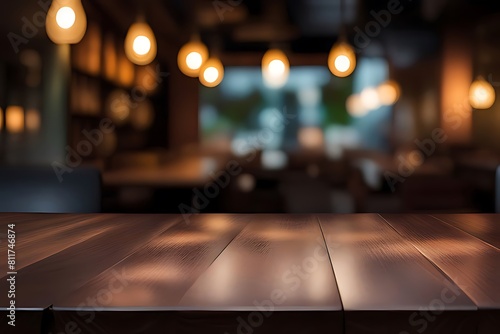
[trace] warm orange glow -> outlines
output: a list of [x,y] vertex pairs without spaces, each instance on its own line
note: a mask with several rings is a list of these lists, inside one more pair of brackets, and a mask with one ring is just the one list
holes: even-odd
[[356,66],[356,57],[354,49],[347,43],[341,42],[334,45],[331,50],[329,54],[328,61],[328,65],[330,70],[335,76],[340,77],[346,77],[350,75],[355,70]]
[[116,151],[118,143],[118,140],[115,132],[111,132],[111,133],[104,134],[103,140],[101,144],[96,147],[97,154],[101,157],[108,157],[110,156]]
[[15,134],[23,132],[24,128],[24,111],[22,107],[18,106],[9,106],[6,110],[6,128],[8,132]]
[[137,67],[135,77],[136,77],[135,81],[135,85],[142,90],[149,94],[155,93],[158,89],[162,81],[159,75],[156,62],[155,62],[145,66]]
[[101,68],[101,50],[102,46],[101,33],[99,26],[95,24],[89,24],[86,34],[79,44],[75,45],[72,49],[72,59],[74,66],[80,70],[93,75],[99,75]]
[[242,174],[242,175],[238,177],[237,182],[238,187],[242,192],[247,193],[252,192],[255,188],[256,180],[254,176],[250,174]]
[[99,74],[101,67],[102,40],[101,33],[100,29],[98,25],[93,24],[89,26],[87,36],[88,36],[86,45],[88,48],[88,52],[87,69],[88,73],[95,75]]
[[117,89],[109,94],[106,101],[105,106],[106,115],[118,126],[120,126],[128,122],[130,114],[130,108],[131,104],[130,97],[127,92],[123,90]]
[[216,58],[212,58],[207,60],[200,70],[200,74],[199,79],[202,84],[207,87],[215,87],[221,83],[223,79],[224,75],[224,68],[220,60]]
[[135,64],[140,65],[146,65],[151,63],[156,58],[157,48],[156,39],[152,30],[148,24],[143,22],[136,22],[129,29],[125,41],[125,51],[129,60]]
[[130,87],[134,85],[135,77],[135,69],[133,65],[126,56],[122,53],[121,53],[118,60],[118,64],[117,81],[120,85],[126,87]]
[[1,107],[0,109],[0,131],[2,131],[3,127],[3,111]]
[[444,40],[442,68],[441,93],[441,128],[443,128],[448,136],[447,144],[458,144],[469,143],[472,139],[472,109],[470,105],[468,97],[471,83],[473,80],[473,63],[472,48],[463,37],[463,30],[451,30],[445,33]]
[[145,99],[145,100],[139,103],[136,108],[131,110],[130,118],[130,122],[133,127],[138,130],[145,130],[150,128],[153,123],[154,119],[154,107],[149,99]]
[[40,130],[41,124],[40,112],[36,109],[28,109],[26,113],[26,127],[28,131],[32,132],[36,132]]
[[117,52],[114,40],[112,35],[108,34],[105,38],[104,43],[104,55],[103,59],[104,65],[104,70],[103,68],[105,78],[111,81],[117,80]]
[[180,50],[178,54],[178,66],[182,73],[190,77],[198,77],[198,76],[203,65],[208,59],[208,50],[206,46],[202,43],[197,41],[191,41],[183,46]]
[[306,149],[321,149],[324,144],[324,137],[322,129],[317,127],[304,127],[299,130],[298,140],[301,146]]
[[377,88],[379,100],[382,105],[389,106],[394,104],[399,100],[400,94],[400,87],[397,82],[390,80],[382,84]]
[[85,12],[81,2],[81,0],[58,0],[52,2],[46,17],[46,30],[49,37],[55,44],[75,44],[80,42],[85,34],[87,27],[87,21]]
[[280,50],[276,49],[272,49],[267,51],[263,57],[262,62],[262,73],[265,85],[271,88],[281,88],[287,83],[289,75],[290,67],[289,61],[285,53]]
[[477,80],[472,83],[469,92],[469,100],[472,107],[476,109],[488,109],[492,107],[495,102],[496,96],[495,91],[492,85],[481,77],[480,76]]

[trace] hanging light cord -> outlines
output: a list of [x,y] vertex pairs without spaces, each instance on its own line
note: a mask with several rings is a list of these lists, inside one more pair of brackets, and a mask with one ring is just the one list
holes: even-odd
[[347,33],[345,24],[344,19],[345,4],[344,1],[346,0],[340,0],[339,9],[340,24],[339,39],[344,40],[342,41],[347,40]]

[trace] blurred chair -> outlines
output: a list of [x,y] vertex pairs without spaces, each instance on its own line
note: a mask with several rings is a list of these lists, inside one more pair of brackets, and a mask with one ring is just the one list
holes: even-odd
[[496,192],[495,197],[496,209],[496,213],[500,213],[500,165],[497,169],[496,176]]
[[52,167],[0,167],[0,212],[20,212],[25,213],[29,212],[46,213],[96,213],[101,211],[101,177],[100,172],[97,168],[83,167],[75,168],[72,173],[64,173],[61,183]]

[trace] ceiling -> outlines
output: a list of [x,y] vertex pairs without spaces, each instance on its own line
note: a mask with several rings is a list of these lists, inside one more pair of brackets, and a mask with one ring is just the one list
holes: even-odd
[[[84,0],[113,18],[126,28],[135,18],[137,12],[144,12],[149,22],[168,45],[180,45],[186,42],[193,33],[199,33],[204,41],[212,48],[228,53],[249,52],[263,52],[271,46],[276,45],[295,53],[326,53],[338,37],[343,25],[346,33],[351,41],[357,36],[356,28],[364,31],[367,23],[374,21],[373,12],[379,12],[387,9],[390,0],[332,0],[174,0],[167,1],[157,0],[109,0],[105,1],[93,0]],[[370,46],[362,50],[366,56],[386,54],[392,49],[403,48],[405,53],[414,53],[418,56],[435,52],[439,47],[440,30],[444,24],[456,24],[473,27],[484,18],[500,12],[500,2],[481,0],[399,0],[403,9],[400,14],[392,15],[390,22],[378,35],[371,39]]]
[[[222,53],[263,52],[271,46],[276,45],[297,54],[326,53],[337,39],[344,23],[346,33],[351,41],[355,40],[358,30],[364,31],[367,23],[375,21],[372,13],[387,9],[388,3],[396,0],[343,0],[341,9],[341,0],[139,0],[82,0],[89,19],[123,35],[139,13],[143,13],[157,35],[159,54],[168,50],[177,49],[195,33],[199,33],[203,40],[213,49],[217,49]],[[392,16],[389,24],[370,40],[369,46],[361,50],[365,56],[384,55],[391,57],[391,53],[403,53],[418,58],[439,50],[441,30],[444,24],[468,26],[472,29],[486,18],[496,27],[500,26],[496,18],[500,12],[500,1],[474,0],[401,0],[402,13]],[[30,18],[42,9],[36,1],[28,0],[4,2],[0,27],[4,36],[9,32],[21,33],[23,17]],[[38,33],[31,42],[34,46],[40,37],[45,38],[45,33]],[[8,39],[4,37],[2,46],[8,46]]]

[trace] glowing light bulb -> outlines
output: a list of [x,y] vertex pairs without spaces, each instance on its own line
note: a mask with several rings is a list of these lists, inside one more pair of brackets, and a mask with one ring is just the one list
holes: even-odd
[[212,58],[207,60],[200,70],[200,74],[199,79],[202,84],[207,87],[214,87],[218,85],[222,82],[224,75],[224,68],[220,60],[216,58]]
[[335,76],[340,77],[346,77],[350,75],[355,69],[356,65],[356,58],[354,49],[348,44],[344,42],[341,42],[334,45],[331,50],[329,54],[328,61],[328,65],[330,70]]
[[203,74],[204,78],[207,82],[212,83],[216,81],[219,75],[219,74],[218,70],[214,67],[208,67],[204,72]]
[[480,76],[477,80],[472,83],[469,92],[469,100],[472,107],[476,109],[488,109],[492,107],[495,102],[496,98],[496,94],[494,89],[490,83],[485,80]]
[[192,52],[188,54],[186,58],[186,63],[189,68],[193,70],[199,70],[202,65],[203,61],[202,56],[197,52]]
[[197,41],[193,41],[184,45],[180,50],[178,54],[178,66],[182,73],[190,77],[198,77],[200,73],[202,67],[208,58],[208,50],[206,46],[202,43]]
[[58,1],[53,1],[47,13],[46,20],[46,31],[49,38],[56,44],[75,44],[81,41],[87,29],[87,21],[85,12],[81,2],[81,0],[56,0]]
[[144,55],[148,53],[150,51],[151,47],[151,43],[149,39],[147,37],[143,36],[138,36],[134,39],[133,46],[133,51],[139,55]]
[[348,57],[344,55],[339,55],[335,60],[335,66],[337,70],[344,73],[345,72],[349,70],[351,62],[350,61]]
[[64,29],[68,29],[74,25],[76,18],[75,12],[69,7],[61,7],[57,12],[56,17],[56,21],[59,26]]
[[280,60],[274,60],[272,61],[271,61],[268,68],[269,68],[269,71],[270,75],[274,77],[278,77],[284,74],[285,70],[285,66],[283,62]]
[[137,65],[148,65],[155,59],[157,51],[156,39],[154,33],[149,25],[143,22],[138,22],[133,24],[132,24],[128,31],[125,41],[125,53],[128,59],[133,63]]
[[285,54],[281,51],[277,49],[271,49],[264,54],[262,61],[262,73],[265,85],[271,88],[281,88],[287,83],[289,75],[289,67],[290,67],[288,59]]

